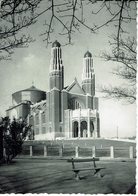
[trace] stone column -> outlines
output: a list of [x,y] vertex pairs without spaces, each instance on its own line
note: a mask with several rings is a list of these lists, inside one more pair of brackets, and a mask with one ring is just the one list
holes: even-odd
[[129,149],[129,158],[132,159],[134,158],[134,150],[133,146],[130,146]]
[[30,157],[34,156],[33,155],[33,149],[31,145],[30,147]]
[[48,146],[44,145],[44,157],[48,156],[47,155],[47,147]]
[[94,138],[98,137],[97,136],[97,128],[96,117],[93,121],[94,126],[93,137]]
[[99,137],[98,136],[97,131],[97,116],[95,119],[95,138]]
[[110,148],[110,158],[114,158],[114,147],[112,145]]
[[[72,120],[72,110],[69,110],[69,128],[68,132],[69,130],[68,134],[68,138],[73,138],[73,127],[72,123],[73,125]],[[66,123],[66,122],[65,121],[65,123]],[[66,130],[65,129],[65,131],[66,131]]]
[[70,127],[69,134],[69,138],[72,138],[73,136],[73,124],[71,116],[70,118]]
[[59,156],[62,157],[63,155],[63,146],[60,146],[59,149]]
[[34,125],[34,138],[35,140],[36,130],[36,126],[35,128],[36,124],[36,121],[35,116],[36,118],[36,113],[34,111],[33,115]]
[[73,111],[69,110],[69,127],[68,134],[68,138],[72,137],[72,119],[71,121],[72,117],[72,112]]
[[81,123],[79,118],[78,125],[78,136],[80,139],[80,135]]
[[96,147],[94,145],[92,148],[92,157],[96,157]]
[[76,158],[79,157],[79,147],[77,145],[75,148],[75,156]]
[[39,111],[39,134],[42,134],[42,114],[41,116],[42,112],[43,111]]
[[81,132],[80,134],[81,128],[81,120],[80,122],[81,114],[81,110],[80,108],[79,113],[78,126],[78,136],[80,139],[80,136]]
[[88,114],[87,127],[87,133],[89,139],[90,136],[90,109],[88,109]]

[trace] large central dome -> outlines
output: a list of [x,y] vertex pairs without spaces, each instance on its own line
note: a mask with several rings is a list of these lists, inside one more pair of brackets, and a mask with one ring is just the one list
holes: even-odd
[[57,40],[56,41],[52,43],[52,47],[60,47],[61,45]]

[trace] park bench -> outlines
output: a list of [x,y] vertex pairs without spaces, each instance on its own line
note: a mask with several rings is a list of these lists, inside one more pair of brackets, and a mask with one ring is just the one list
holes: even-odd
[[[75,174],[75,179],[78,180],[80,179],[79,172],[82,171],[89,170],[93,170],[94,172],[94,176],[102,177],[100,173],[100,170],[105,169],[104,167],[97,167],[96,165],[96,161],[99,161],[99,158],[92,157],[94,158],[72,158],[67,160],[67,161],[72,163],[72,170]],[[93,164],[92,166],[88,167],[76,167],[77,164],[74,163],[80,163],[82,162],[92,162]]]

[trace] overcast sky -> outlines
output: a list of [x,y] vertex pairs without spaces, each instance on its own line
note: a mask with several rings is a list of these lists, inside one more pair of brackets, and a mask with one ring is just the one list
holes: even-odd
[[[27,48],[21,49],[16,49],[11,61],[0,61],[0,115],[4,115],[6,110],[11,104],[11,94],[19,90],[27,88],[31,86],[33,80],[35,86],[40,89],[46,91],[49,89],[49,65],[50,61],[51,45],[49,45],[47,49],[45,46],[46,42],[43,42],[43,38],[38,36],[42,31],[42,20],[32,27],[25,30],[29,32],[36,38],[36,41]],[[110,62],[106,62],[102,60],[99,56],[103,51],[110,51],[109,42],[109,37],[114,31],[113,27],[109,27],[101,29],[97,34],[93,34],[89,32],[84,29],[81,29],[81,33],[77,33],[73,36],[73,40],[74,44],[72,45],[62,47],[62,54],[65,73],[65,85],[69,85],[73,80],[76,76],[81,85],[81,81],[83,66],[83,59],[84,53],[88,50],[92,53],[95,73],[96,77],[96,86],[107,85],[116,85],[121,84],[125,82],[120,80],[116,77],[111,74],[113,68],[117,64]],[[116,101],[110,99],[108,100],[101,98],[102,95],[97,92],[97,96],[100,96],[99,100],[100,122],[101,132],[101,136],[106,137],[115,137],[117,133],[117,125],[118,127],[119,137],[135,136],[136,132],[136,104],[130,105]],[[56,34],[53,35],[52,41],[58,40],[62,45],[65,40]],[[127,28],[131,29],[131,34],[136,35],[136,24],[134,23]],[[102,15],[101,18],[95,20],[102,22],[102,18],[105,19],[109,16]],[[57,31],[59,27],[56,25]],[[90,23],[89,19],[87,19]]]

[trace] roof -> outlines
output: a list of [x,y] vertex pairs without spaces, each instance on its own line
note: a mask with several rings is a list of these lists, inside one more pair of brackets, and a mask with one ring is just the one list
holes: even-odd
[[75,92],[75,94],[79,94],[84,95],[85,94],[83,90],[78,82],[76,78],[74,78],[74,80],[66,89],[67,91],[74,94]]
[[92,57],[92,54],[88,51],[84,54],[84,58],[87,57]]
[[29,88],[18,91],[14,93],[12,94],[14,94],[18,92],[27,91],[37,91],[46,92],[44,91],[43,91],[37,88],[33,85]]
[[11,106],[5,111],[9,111],[12,110],[12,109],[17,107],[21,105],[30,105],[30,104],[26,102],[22,102],[16,105]]
[[61,45],[56,39],[54,43],[53,41],[52,47],[60,47]]
[[41,91],[43,90],[37,89],[33,84],[31,87],[23,90],[24,91]]
[[63,88],[66,89],[69,87],[67,86],[65,87]]

